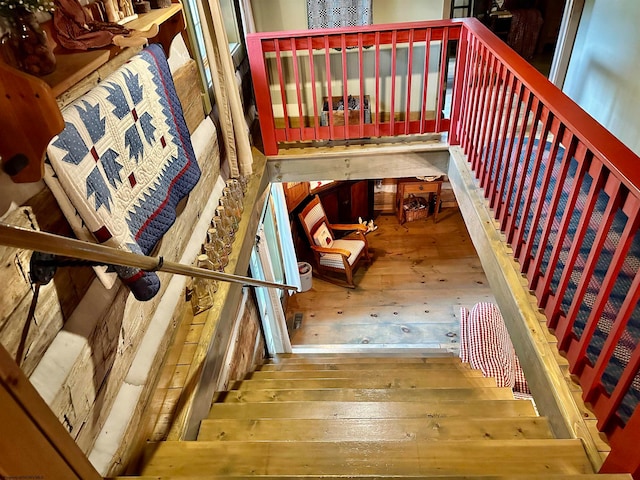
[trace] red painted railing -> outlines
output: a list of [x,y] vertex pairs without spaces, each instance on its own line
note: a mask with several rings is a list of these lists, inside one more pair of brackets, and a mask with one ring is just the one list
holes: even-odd
[[[458,39],[462,25],[455,22],[420,22],[422,23],[380,25],[351,29],[347,28],[254,34],[248,36],[247,44],[265,153],[270,156],[278,154],[278,143],[285,142],[340,140],[427,133],[448,131],[449,127],[447,113],[450,109],[445,97],[447,79],[454,64],[449,62],[449,46]],[[347,116],[335,107],[348,105],[350,101],[355,107]]]
[[[601,431],[607,433],[612,449],[601,471],[606,472],[630,472],[640,480],[640,373],[640,268],[640,159],[475,19],[376,26],[358,29],[341,29],[252,35],[247,40],[265,150],[268,155],[277,155],[278,142],[356,138],[447,131],[450,145],[461,145],[530,286],[557,337],[560,350],[566,353],[572,371],[580,380],[586,401],[592,405]],[[331,98],[336,84],[345,104],[349,95],[359,96],[361,106],[366,96],[372,97],[369,124],[362,109],[340,126],[327,114],[327,125],[322,125],[321,95]],[[282,119],[276,127],[271,92],[279,92],[281,105],[296,105],[282,110]],[[423,47],[422,74],[414,72],[416,41]],[[381,53],[391,46],[389,73],[382,68]],[[356,55],[358,68],[349,76],[347,55]],[[411,90],[416,80],[421,87],[420,102],[413,102]],[[374,53],[372,66],[363,61],[369,44]],[[335,55],[342,59],[341,75],[334,75]],[[300,64],[309,62],[309,78],[302,77]],[[437,87],[430,99],[429,77],[436,78]],[[400,89],[407,91],[399,110],[396,102]],[[436,47],[439,61],[430,63],[429,56]],[[390,97],[381,93],[385,83],[390,82]],[[429,105],[433,105],[434,117],[428,120]],[[399,54],[408,67],[399,67]]]
[[637,303],[640,298],[640,232],[640,173],[638,157],[520,57],[476,22],[467,22],[459,40],[467,61],[454,93],[461,96],[461,107],[452,127],[509,243],[558,340],[559,349],[567,354],[571,370],[580,380],[586,402],[590,403],[598,419],[599,429],[608,435],[612,449],[603,467],[602,472],[628,471],[640,479],[640,409],[636,407],[640,398],[640,310]]

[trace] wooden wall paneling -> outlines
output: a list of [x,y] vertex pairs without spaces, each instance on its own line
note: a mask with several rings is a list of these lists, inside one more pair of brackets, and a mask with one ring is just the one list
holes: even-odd
[[347,180],[370,179],[374,173],[377,178],[396,178],[412,176],[438,176],[447,174],[449,159],[449,151],[447,146],[438,142],[424,142],[419,144],[408,142],[391,146],[366,145],[361,148],[348,146],[290,149],[280,156],[269,158],[268,166],[270,179],[275,182],[312,181],[320,179]]
[[367,180],[343,182],[337,182],[320,188],[318,194],[329,222],[335,224],[344,224],[357,223],[359,217],[370,219],[372,218],[373,194],[372,184]]
[[330,223],[336,224],[341,223],[340,202],[340,198],[338,194],[338,190],[333,186],[330,190],[326,190],[318,194],[319,197],[326,215]]
[[55,478],[95,480],[101,478],[58,421],[5,349],[0,346],[0,422],[0,449],[3,453],[0,469],[1,478]]
[[345,219],[347,223],[357,223],[359,217],[369,221],[373,216],[373,185],[372,181],[366,180],[353,183],[350,187],[350,208],[349,217]]
[[189,132],[192,134],[204,118],[205,114],[203,107],[202,94],[200,87],[200,78],[195,60],[191,59],[173,74],[173,78],[177,94],[183,109],[183,113]]
[[291,213],[300,203],[306,199],[309,194],[309,182],[283,182],[283,188],[288,210]]
[[[126,287],[120,285],[113,302],[91,330],[84,333],[86,340],[78,355],[69,362],[64,342],[55,345],[58,351],[51,353],[52,357],[60,360],[67,370],[63,382],[56,387],[50,406],[58,418],[67,428],[84,452],[90,451],[110,412],[114,400],[127,373],[145,331],[168,284],[169,275],[160,271],[161,289],[153,299],[147,302],[137,302]],[[191,236],[191,230],[208,198],[219,175],[219,155],[205,154],[200,162],[202,175],[198,184],[190,194],[186,207],[161,242],[158,254],[171,261],[179,260]],[[210,154],[216,140],[211,138],[211,144],[207,150]],[[161,365],[156,365],[154,376]]]
[[[179,413],[172,426],[168,439],[195,439],[200,421],[208,413],[222,367],[222,362],[233,327],[238,305],[242,297],[242,286],[237,284],[222,283],[215,297],[214,307],[208,311],[206,322],[203,326],[195,356],[188,373],[187,380],[192,387],[185,395],[185,406]],[[255,241],[255,236],[266,198],[266,193],[269,180],[266,174],[266,157],[254,148],[253,153],[253,170],[245,197],[245,208],[230,258],[230,262],[227,271],[244,275],[248,273],[249,255]]]
[[[122,469],[136,451],[132,448],[136,442],[143,418],[141,413],[147,408],[160,379],[161,370],[168,353],[169,347],[176,335],[176,329],[184,315],[190,315],[190,313],[185,313],[185,309],[191,309],[191,304],[179,301],[175,308],[171,319],[157,350],[137,405],[128,425],[118,449],[114,455],[108,475],[120,474]],[[216,137],[212,137],[204,147],[198,158],[202,173],[201,179],[190,195],[186,211],[178,218],[186,217],[178,232],[174,232],[180,237],[187,239],[191,238],[190,231],[192,226],[202,214],[203,209],[219,176],[220,168],[220,156]],[[182,255],[183,247],[177,254]]]
[[178,327],[185,314],[185,309],[191,309],[190,303],[180,302],[174,313],[168,328],[158,348],[153,364],[153,370],[150,374],[148,380],[144,385],[140,400],[136,406],[128,427],[112,461],[112,465],[107,475],[112,476],[123,474],[122,469],[127,467],[146,445],[149,436],[140,436],[149,433],[144,422],[146,417],[144,415],[149,407],[160,378],[161,371],[176,335]]
[[264,343],[260,329],[260,323],[261,321],[257,307],[254,294],[249,294],[247,299],[242,317],[239,321],[239,333],[235,341],[235,346],[228,377],[225,381],[227,385],[234,381],[243,379],[247,373],[253,372],[254,366],[257,362],[261,363],[264,358]]
[[[7,287],[3,301],[0,305],[0,340],[15,360],[19,347],[23,353],[19,362],[27,376],[35,369],[45,351],[57,333],[74,310],[94,276],[92,270],[86,267],[77,269],[61,268],[49,284],[41,288],[34,319],[28,327],[26,325],[29,309],[32,302],[33,294],[29,276],[31,252],[0,246],[0,273]],[[11,224],[40,230],[39,219],[44,217],[42,202],[34,201],[34,207],[27,206],[18,208],[6,216],[5,222]],[[68,225],[53,207],[46,226],[49,231],[67,231]],[[38,193],[37,197],[48,197]]]

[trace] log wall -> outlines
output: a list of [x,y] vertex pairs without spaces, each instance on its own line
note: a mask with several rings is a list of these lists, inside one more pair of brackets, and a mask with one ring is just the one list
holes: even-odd
[[[26,324],[34,288],[29,279],[29,251],[0,247],[0,272],[7,288],[0,306],[0,341],[26,374],[62,424],[86,454],[90,451],[110,412],[111,407],[135,356],[143,336],[169,282],[170,275],[160,272],[161,290],[150,302],[138,302],[118,280],[110,291],[104,288],[90,268],[60,268],[51,283],[41,288],[33,322]],[[191,236],[191,232],[210,196],[220,172],[219,155],[216,135],[212,134],[202,147],[198,160],[203,173],[199,183],[180,207],[178,219],[160,244],[158,254],[171,261],[179,261]],[[73,237],[71,229],[48,188],[42,183],[24,186],[12,185],[6,176],[0,182],[8,185],[9,198],[3,199],[3,222]],[[205,117],[200,98],[195,62],[191,61],[175,73],[176,85],[180,99],[185,105],[185,114],[191,134]],[[65,104],[73,100],[67,91],[59,101]],[[160,361],[148,373],[152,381],[157,372]],[[164,338],[170,338],[175,321],[171,323]],[[121,62],[117,60],[112,67],[117,68]],[[167,342],[162,340],[160,346],[165,348]]]

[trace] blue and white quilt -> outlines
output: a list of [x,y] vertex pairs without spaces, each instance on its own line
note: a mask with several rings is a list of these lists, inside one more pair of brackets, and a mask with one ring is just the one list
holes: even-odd
[[[49,144],[48,153],[51,170],[47,182],[58,199],[62,193],[68,199],[61,199],[61,205],[69,201],[84,225],[99,243],[136,253],[149,254],[175,221],[177,203],[192,190],[200,178],[200,172],[164,52],[160,46],[152,45],[138,54],[85,95],[63,109],[66,129]],[[156,273],[117,267],[118,274],[139,300],[149,300],[159,291],[160,283]],[[70,218],[73,227],[77,222]]]

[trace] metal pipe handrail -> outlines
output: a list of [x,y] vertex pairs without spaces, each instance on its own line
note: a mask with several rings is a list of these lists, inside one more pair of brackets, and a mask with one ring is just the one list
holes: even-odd
[[208,270],[185,264],[164,260],[161,256],[153,257],[120,250],[112,247],[90,243],[45,232],[31,230],[11,225],[0,223],[0,245],[36,251],[107,264],[138,268],[145,271],[156,271],[254,286],[279,288],[288,290],[299,291],[298,287],[289,285],[259,280],[247,277]]

